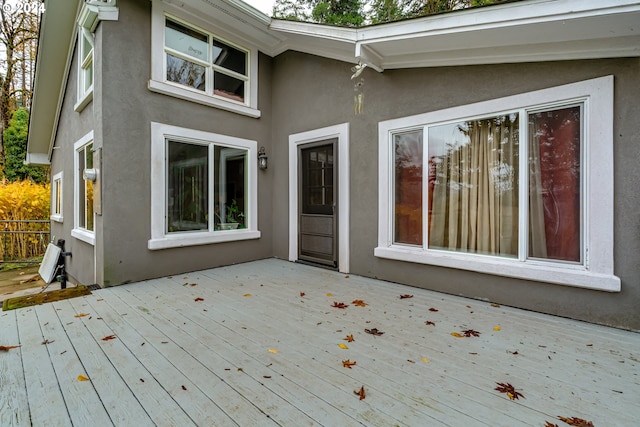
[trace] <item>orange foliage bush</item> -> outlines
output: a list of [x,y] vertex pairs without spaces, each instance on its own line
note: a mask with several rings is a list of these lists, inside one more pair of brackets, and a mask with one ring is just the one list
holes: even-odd
[[[0,259],[4,260],[13,259],[24,259],[38,256],[43,254],[49,241],[48,232],[49,228],[50,202],[50,184],[36,184],[30,181],[8,182],[4,179],[0,184],[0,231],[4,232],[0,236]],[[24,222],[18,221],[46,220],[44,223]],[[47,234],[38,233],[43,231]]]

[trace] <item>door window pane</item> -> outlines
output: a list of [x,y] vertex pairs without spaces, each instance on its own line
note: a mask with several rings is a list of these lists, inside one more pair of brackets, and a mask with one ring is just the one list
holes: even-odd
[[202,230],[208,230],[208,146],[169,141],[167,149],[167,168],[168,172],[167,187],[167,232]]
[[577,262],[581,261],[581,202],[580,193],[581,171],[581,106],[572,107],[538,112],[529,114],[529,257]]
[[512,114],[430,127],[428,141],[430,176],[429,201],[429,248],[475,253],[516,257],[518,248],[518,114]]
[[394,177],[395,181],[394,192],[394,242],[413,245],[422,245],[423,239],[422,219],[423,167],[423,139],[422,130],[393,135],[394,159]]

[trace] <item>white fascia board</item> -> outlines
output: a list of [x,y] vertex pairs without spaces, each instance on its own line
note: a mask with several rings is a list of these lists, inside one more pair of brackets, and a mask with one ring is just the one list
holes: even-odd
[[96,0],[84,3],[78,17],[77,21],[80,26],[92,32],[94,32],[100,21],[105,20],[117,21],[118,17],[119,11],[116,5],[116,0],[102,1],[94,1]]

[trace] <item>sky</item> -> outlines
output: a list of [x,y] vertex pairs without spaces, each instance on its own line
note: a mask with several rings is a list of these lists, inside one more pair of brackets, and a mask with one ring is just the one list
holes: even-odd
[[243,0],[244,2],[249,4],[255,8],[266,14],[267,16],[271,16],[272,11],[274,2],[276,2],[273,0]]

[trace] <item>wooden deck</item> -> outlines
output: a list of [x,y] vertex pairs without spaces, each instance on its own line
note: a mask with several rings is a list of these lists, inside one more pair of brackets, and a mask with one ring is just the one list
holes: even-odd
[[[546,421],[568,426],[556,417],[576,417],[592,421],[596,427],[640,425],[640,334],[515,309],[272,259],[94,291],[93,295],[0,314],[0,345],[21,347],[0,353],[0,426],[40,426],[279,426],[544,426]],[[496,383],[510,383],[525,396],[515,401],[495,390]],[[450,334],[473,329],[481,335],[459,338]],[[363,386],[367,395],[363,401],[354,392]],[[366,328],[385,332],[380,337],[365,333]],[[347,309],[332,308],[334,301],[350,305]],[[346,359],[357,362],[350,370],[342,366]],[[358,298],[369,305],[362,307],[351,303]],[[352,333],[354,342],[343,340]]]

